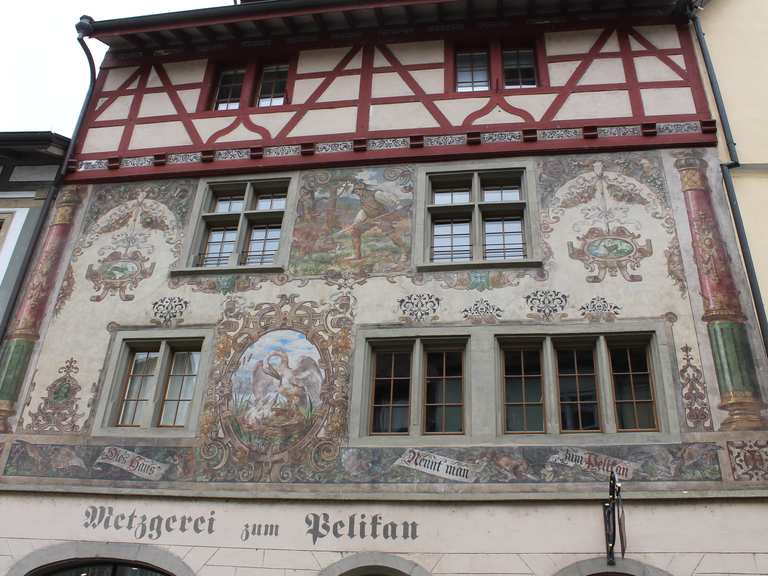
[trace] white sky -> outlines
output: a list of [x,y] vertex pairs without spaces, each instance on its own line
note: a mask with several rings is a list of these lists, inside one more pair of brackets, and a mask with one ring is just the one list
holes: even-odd
[[[54,131],[70,138],[88,86],[88,69],[85,55],[76,40],[75,26],[81,15],[86,14],[98,21],[118,18],[233,4],[232,0],[29,0],[16,1],[4,0],[0,6],[0,59],[3,77],[0,81],[0,131]],[[97,40],[89,39],[88,44],[98,67],[108,47]]]

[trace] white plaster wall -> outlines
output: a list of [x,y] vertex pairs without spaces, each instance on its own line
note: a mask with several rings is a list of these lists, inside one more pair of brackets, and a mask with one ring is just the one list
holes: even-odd
[[324,78],[308,78],[306,79],[298,79],[294,82],[294,86],[292,96],[292,104],[301,104],[305,102],[322,82]]
[[520,116],[512,114],[502,109],[498,106],[496,106],[487,114],[476,119],[471,123],[474,125],[504,123],[514,123],[525,122],[525,119]]
[[176,115],[176,110],[168,94],[164,92],[154,93],[145,94],[142,99],[138,115],[140,117],[146,117],[168,115]]
[[626,81],[622,60],[619,58],[605,58],[594,60],[579,81],[579,85],[601,84],[622,83]]
[[445,60],[444,53],[444,44],[442,40],[437,41],[415,42],[388,44],[387,46],[396,58],[404,65],[434,63],[441,63]]
[[[0,524],[0,574],[6,574],[13,564],[30,553],[45,558],[45,548],[60,542],[108,542],[159,546],[183,559],[192,572],[203,576],[311,576],[353,552],[382,552],[413,561],[431,574],[553,576],[557,571],[582,560],[605,557],[600,502],[443,504],[438,506],[418,503],[376,504],[301,502],[252,503],[247,501],[155,500],[136,498],[81,497],[38,495],[4,495],[4,514],[15,521]],[[661,501],[656,503],[633,500],[626,502],[628,557],[678,576],[729,574],[768,575],[768,539],[764,538],[763,524],[768,508],[764,502]],[[211,510],[215,511],[214,534],[163,533],[156,540],[137,539],[133,531],[84,527],[84,510],[89,506],[112,506],[115,512],[166,517],[184,515],[209,517]],[[330,522],[348,522],[351,514],[371,516],[378,513],[384,522],[417,522],[417,539],[351,538],[343,531],[338,539],[331,534],[314,542],[307,530],[307,515],[326,513]],[[244,526],[253,522],[279,523],[279,536],[240,538]]]
[[566,62],[561,62],[549,63],[548,66],[549,77],[551,86],[564,86],[568,81],[580,63],[580,61],[570,61]]
[[504,98],[510,105],[524,109],[532,115],[536,121],[539,121],[556,97],[556,94],[537,94],[533,95],[508,96]]
[[628,91],[606,91],[602,92],[571,93],[554,119],[558,120],[622,117],[631,116],[631,107]]
[[696,111],[691,90],[690,88],[656,88],[654,89],[643,89],[640,91],[645,113],[650,116],[657,115],[688,114],[692,114]]
[[360,79],[360,75],[352,75],[348,76],[339,76],[333,81],[318,99],[319,102],[329,102],[343,100],[348,100],[357,99],[359,95]]
[[634,57],[634,62],[636,70],[638,81],[642,82],[663,81],[677,81],[682,80],[680,76],[666,64],[658,58],[654,56]]
[[169,63],[164,64],[163,66],[172,84],[177,85],[182,84],[202,82],[207,64],[207,60],[203,59]]
[[136,65],[131,67],[123,67],[110,69],[107,73],[107,76],[103,86],[103,90],[106,91],[116,90],[123,83],[127,80],[129,76],[135,72],[138,68]]
[[129,148],[133,150],[137,149],[183,145],[190,145],[192,142],[182,122],[178,121],[167,122],[147,124],[137,124],[134,128],[130,143]]
[[113,127],[91,128],[87,132],[83,146],[82,153],[92,153],[114,151],[118,148],[124,127],[122,126]]
[[202,140],[205,142],[216,132],[232,124],[236,119],[229,117],[214,117],[210,118],[193,119],[192,122],[199,134]]
[[602,31],[601,29],[546,33],[545,38],[546,52],[549,56],[586,53],[593,45]]
[[424,105],[418,102],[411,102],[407,103],[373,105],[370,109],[370,121],[369,125],[371,130],[382,130],[416,128],[425,128],[438,127],[437,123]]
[[125,119],[128,117],[130,109],[134,96],[132,95],[127,95],[125,96],[120,96],[102,112],[98,115],[97,120],[114,120]]
[[162,86],[162,82],[158,76],[156,68],[153,66],[150,71],[147,81],[147,87],[151,88],[160,87]]
[[297,73],[301,74],[328,71],[332,70],[342,59],[349,51],[350,47],[300,51],[298,60]]
[[262,136],[257,133],[250,130],[241,124],[231,132],[219,138],[216,142],[228,142],[247,141],[262,140]]
[[312,110],[308,111],[304,116],[296,125],[290,133],[290,136],[297,136],[316,135],[334,133],[341,133],[354,132],[356,125],[356,121],[357,107],[344,107],[340,108],[335,108]]
[[184,107],[187,112],[195,112],[200,93],[200,89],[189,89],[187,90],[181,90],[177,92],[178,95],[181,100]]
[[454,100],[436,101],[435,103],[440,110],[453,125],[461,125],[467,116],[473,112],[480,109],[488,102],[489,98],[467,98]]
[[441,93],[445,91],[445,72],[441,67],[440,69],[418,70],[410,71],[411,76],[415,79],[423,90],[428,94]]
[[250,115],[251,121],[260,126],[268,130],[273,137],[277,135],[285,126],[290,119],[294,116],[295,112],[280,112],[278,113],[270,113],[254,114]]
[[398,73],[377,73],[373,75],[372,84],[372,97],[378,97],[413,95],[412,91]]
[[[635,26],[634,29],[657,48],[662,49],[673,49],[680,48],[680,42],[676,27],[673,25],[657,25],[653,26]],[[633,49],[645,49],[630,36],[630,42]]]

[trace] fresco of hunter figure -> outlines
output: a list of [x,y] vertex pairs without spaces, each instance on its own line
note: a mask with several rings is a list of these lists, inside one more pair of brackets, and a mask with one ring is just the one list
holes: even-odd
[[411,243],[411,211],[414,181],[413,170],[407,167],[371,167],[359,169],[341,169],[309,172],[302,176],[297,219],[294,229],[290,267],[294,273],[316,275],[332,270],[342,270],[372,273],[391,273],[405,270],[409,266]]

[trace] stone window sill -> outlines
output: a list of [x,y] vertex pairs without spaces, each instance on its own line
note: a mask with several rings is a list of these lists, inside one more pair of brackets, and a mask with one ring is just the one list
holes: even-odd
[[285,271],[284,267],[279,265],[257,266],[244,266],[199,267],[189,267],[170,269],[170,276],[210,275],[232,274],[245,273],[281,273]]
[[523,259],[519,260],[489,261],[454,262],[448,263],[423,263],[416,266],[417,271],[442,271],[486,269],[525,268],[541,268],[543,265],[543,261],[539,259]]

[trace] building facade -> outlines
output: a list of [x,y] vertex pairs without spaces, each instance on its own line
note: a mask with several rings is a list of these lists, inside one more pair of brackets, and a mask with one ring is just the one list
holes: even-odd
[[[79,30],[110,45],[35,264],[0,354],[1,496],[7,520],[0,525],[0,571],[13,576],[158,574],[220,576],[527,574],[541,576],[607,574],[768,574],[768,548],[763,529],[768,465],[766,361],[722,183],[716,131],[685,1],[612,2],[412,1],[362,2],[285,0],[103,22],[84,19]],[[602,506],[612,472],[621,480],[626,500],[627,558],[606,564]]]

